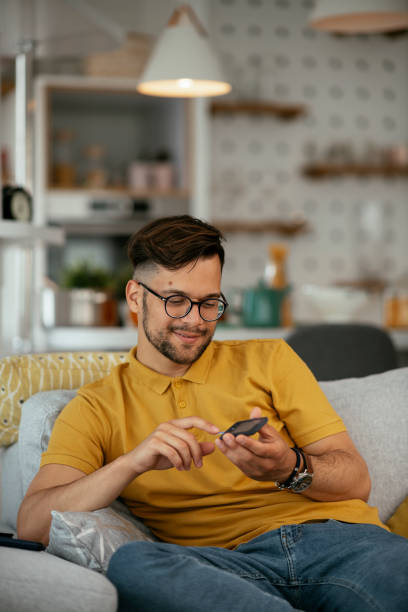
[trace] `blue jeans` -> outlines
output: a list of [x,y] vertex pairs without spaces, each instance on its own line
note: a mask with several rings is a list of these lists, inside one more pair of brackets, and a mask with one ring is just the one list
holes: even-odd
[[330,520],[325,522],[285,526],[257,537],[232,551],[217,547],[185,547],[166,543],[132,542],[123,546],[112,556],[107,575],[117,588],[119,596],[119,612],[284,612],[294,610],[310,612],[408,612],[408,540],[392,534],[377,526],[345,523]]

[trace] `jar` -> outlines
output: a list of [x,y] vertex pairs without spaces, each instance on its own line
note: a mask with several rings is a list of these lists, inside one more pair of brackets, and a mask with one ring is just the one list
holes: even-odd
[[385,326],[393,328],[408,328],[408,274],[406,274],[397,279],[393,286],[388,289],[385,294],[384,305],[384,312]]
[[58,187],[69,188],[75,186],[76,176],[75,167],[73,161],[73,147],[74,133],[70,130],[66,129],[56,130],[54,137],[54,146],[53,155],[54,159],[53,170],[53,184]]
[[85,177],[85,186],[89,188],[104,188],[107,184],[107,173],[104,160],[106,152],[105,147],[99,144],[90,144],[84,151],[84,156],[86,160]]

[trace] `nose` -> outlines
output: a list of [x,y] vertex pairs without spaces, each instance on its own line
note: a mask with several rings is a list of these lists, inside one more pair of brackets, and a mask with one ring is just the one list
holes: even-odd
[[192,307],[189,313],[183,317],[183,320],[189,321],[196,324],[204,324],[205,322],[201,317],[199,311],[199,306],[197,303],[193,303]]

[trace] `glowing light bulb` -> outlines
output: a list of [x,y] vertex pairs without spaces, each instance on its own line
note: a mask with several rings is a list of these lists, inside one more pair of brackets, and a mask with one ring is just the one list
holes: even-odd
[[178,88],[179,87],[183,89],[187,89],[193,87],[193,80],[188,78],[182,78],[177,81]]

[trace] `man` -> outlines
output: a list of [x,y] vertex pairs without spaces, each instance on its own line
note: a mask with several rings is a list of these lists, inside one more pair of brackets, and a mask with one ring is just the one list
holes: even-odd
[[[161,542],[129,542],[111,558],[108,575],[119,591],[119,611],[238,611],[336,610],[401,612],[408,607],[408,541],[390,534],[378,518],[377,511],[366,504],[371,484],[365,464],[309,369],[282,340],[212,342],[216,324],[227,305],[221,290],[221,272],[225,257],[218,229],[188,216],[159,219],[139,231],[130,241],[129,254],[135,269],[126,291],[129,308],[138,315],[138,345],[131,351],[129,364],[119,365],[106,379],[83,387],[58,418],[40,468],[19,510],[18,529],[20,537],[48,542],[51,510],[91,511],[108,505],[120,496],[134,513],[144,520]],[[234,421],[264,416],[269,419],[257,436],[222,434]]]

